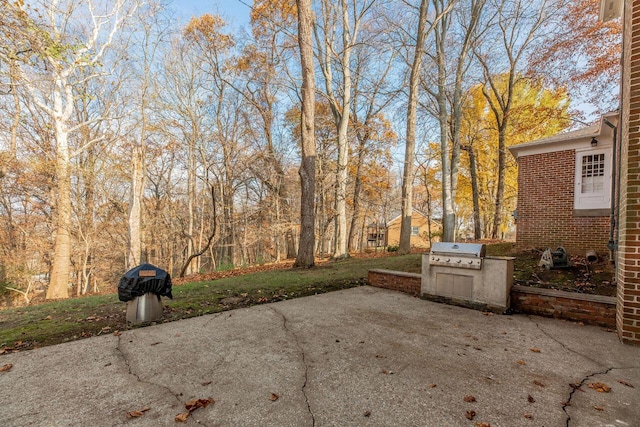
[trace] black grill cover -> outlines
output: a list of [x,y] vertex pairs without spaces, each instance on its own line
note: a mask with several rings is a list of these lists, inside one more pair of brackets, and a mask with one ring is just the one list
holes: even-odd
[[141,296],[147,293],[151,292],[159,296],[165,296],[172,299],[170,274],[166,271],[147,263],[138,266],[126,272],[120,280],[118,286],[118,292],[119,300],[125,302],[132,300],[136,297]]

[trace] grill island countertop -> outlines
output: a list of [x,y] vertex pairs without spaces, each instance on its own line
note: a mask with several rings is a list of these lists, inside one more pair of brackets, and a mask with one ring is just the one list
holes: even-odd
[[513,257],[486,257],[486,245],[479,243],[436,242],[432,244],[431,253],[423,255],[421,292],[423,298],[484,310],[488,310],[500,313],[506,313],[510,306],[510,290],[513,283]]

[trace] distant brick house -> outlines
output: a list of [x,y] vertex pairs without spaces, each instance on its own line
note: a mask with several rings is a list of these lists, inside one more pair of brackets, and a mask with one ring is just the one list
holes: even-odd
[[597,124],[577,130],[510,147],[509,149],[518,162],[518,198],[517,209],[514,215],[516,219],[516,245],[518,249],[556,247],[562,246],[571,254],[582,255],[591,248],[601,254],[608,253],[607,245],[610,239],[611,220],[612,183],[615,178],[613,162],[613,141],[614,129],[609,125],[618,126],[619,113],[611,113],[603,116]]

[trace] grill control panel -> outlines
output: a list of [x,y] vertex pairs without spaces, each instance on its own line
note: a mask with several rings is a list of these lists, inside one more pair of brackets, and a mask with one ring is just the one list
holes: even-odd
[[456,268],[462,268],[478,270],[482,270],[482,258],[475,258],[455,256],[435,254],[430,255],[430,265],[434,265],[451,267]]

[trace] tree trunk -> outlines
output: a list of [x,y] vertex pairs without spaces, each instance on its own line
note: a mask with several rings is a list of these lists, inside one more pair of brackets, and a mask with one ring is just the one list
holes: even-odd
[[[366,143],[369,138],[368,132],[365,132],[365,134],[358,137],[358,153],[353,196],[353,214],[348,239],[348,249],[352,251],[354,244],[355,232],[358,222],[361,218],[361,205],[360,201],[362,185],[362,180],[361,176],[363,164],[364,162],[365,148]],[[364,126],[367,126],[366,120],[365,122]]]
[[471,181],[472,191],[473,207],[474,229],[474,239],[478,240],[482,238],[480,215],[479,188],[477,169],[477,164],[474,149],[473,151],[473,146],[470,145],[463,148],[469,154],[469,164]]
[[418,27],[418,31],[410,77],[409,95],[407,115],[406,144],[402,188],[402,197],[401,228],[398,254],[406,254],[410,252],[411,223],[412,211],[413,187],[415,153],[418,92],[423,51],[426,35],[426,26],[428,7],[428,0],[421,0]]
[[298,11],[298,40],[300,51],[302,75],[302,86],[301,90],[302,98],[301,136],[302,156],[299,172],[301,180],[301,227],[298,253],[294,267],[312,267],[316,264],[314,259],[315,239],[315,172],[316,150],[314,128],[315,104],[315,81],[313,61],[312,19],[311,0],[296,0]]
[[[46,294],[46,299],[68,298],[68,286],[70,278],[71,237],[70,233],[72,212],[71,199],[70,160],[68,141],[68,130],[62,120],[55,120],[56,148],[56,153],[57,207],[57,221],[55,233],[54,253],[49,285]],[[60,97],[56,93],[56,103]],[[54,119],[59,118],[54,115]]]
[[129,218],[129,244],[128,263],[127,268],[132,268],[140,264],[140,258],[142,250],[141,237],[142,201],[145,183],[144,160],[144,148],[142,144],[137,144],[132,147],[131,160],[131,188]]
[[492,238],[495,239],[499,237],[499,232],[502,221],[502,212],[504,203],[504,199],[506,164],[506,120],[504,117],[502,125],[499,130],[498,141],[498,172],[497,191],[495,205],[494,222],[492,232]]
[[10,90],[13,96],[15,110],[13,116],[13,121],[11,126],[10,147],[10,154],[12,158],[15,158],[17,154],[17,136],[20,124],[21,112],[21,107],[20,100],[17,88],[17,73],[15,60],[10,61]]

